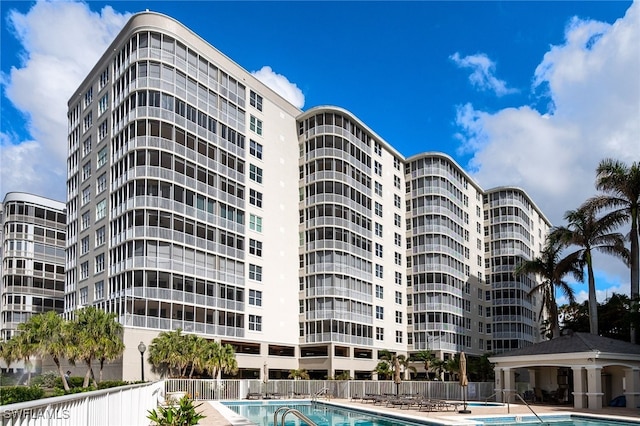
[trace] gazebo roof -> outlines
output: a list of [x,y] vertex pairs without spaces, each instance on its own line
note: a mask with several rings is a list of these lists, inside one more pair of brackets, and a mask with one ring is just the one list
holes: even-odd
[[568,333],[557,338],[542,342],[526,347],[492,356],[491,358],[495,358],[524,356],[547,355],[569,353],[608,353],[636,355],[640,358],[640,345],[582,332]]

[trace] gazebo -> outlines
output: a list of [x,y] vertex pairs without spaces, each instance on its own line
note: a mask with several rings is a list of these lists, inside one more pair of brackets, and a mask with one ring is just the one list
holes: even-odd
[[625,396],[627,407],[640,407],[640,345],[633,344],[587,333],[569,332],[559,337],[523,348],[499,354],[488,358],[495,366],[495,391],[499,401],[506,402],[516,390],[516,370],[527,370],[529,374],[530,395],[541,402],[573,402],[574,408],[600,409],[612,399],[619,396]]

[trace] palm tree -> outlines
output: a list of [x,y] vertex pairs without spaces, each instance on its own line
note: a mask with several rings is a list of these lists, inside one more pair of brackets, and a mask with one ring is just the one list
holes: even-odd
[[560,254],[563,248],[559,241],[548,239],[539,257],[525,261],[516,266],[514,273],[515,276],[534,274],[541,278],[541,282],[534,286],[529,292],[530,296],[538,292],[543,296],[538,317],[542,322],[545,311],[548,315],[551,338],[560,337],[560,331],[558,317],[558,306],[556,300],[556,289],[560,290],[571,303],[575,301],[573,290],[563,278],[567,273],[571,273],[577,281],[583,281],[583,270],[580,266],[577,252],[561,260]]
[[35,344],[32,340],[30,334],[22,332],[24,323],[18,324],[18,333],[8,341],[5,351],[8,351],[9,357],[15,360],[20,360],[24,362],[24,369],[27,373],[27,384],[30,384],[31,378],[31,358],[37,354],[37,349]]
[[431,367],[432,371],[434,371],[436,375],[436,379],[441,380],[442,380],[442,376],[444,372],[445,370],[446,372],[446,362],[443,360],[439,358],[435,358],[431,363]]
[[309,374],[308,373],[305,369],[292,369],[294,370],[290,370],[290,372],[288,376],[289,379],[300,380],[309,380],[310,378]]
[[595,278],[593,268],[593,250],[616,256],[628,263],[629,253],[624,244],[624,237],[619,233],[611,232],[621,224],[622,213],[618,211],[611,212],[600,218],[596,218],[596,210],[592,204],[586,203],[577,209],[566,212],[564,218],[568,222],[567,226],[554,228],[549,237],[567,246],[578,246],[578,250],[568,256],[577,256],[581,264],[587,267],[589,295],[590,333],[598,335],[597,301],[596,296]]
[[32,316],[25,323],[21,324],[24,333],[27,333],[35,344],[37,354],[41,357],[50,356],[55,364],[62,381],[65,390],[69,391],[69,386],[61,366],[61,360],[69,355],[70,349],[69,341],[70,331],[69,323],[66,321],[54,311],[48,311],[45,313]]
[[219,382],[222,373],[233,374],[237,371],[238,367],[234,347],[228,344],[223,345],[213,340],[208,342],[206,350],[207,357],[204,366],[205,370],[209,372],[211,376],[215,378]]
[[444,367],[447,372],[452,376],[458,375],[460,372],[460,357],[458,353],[455,354],[455,355],[444,362]]
[[181,328],[174,331],[162,332],[153,339],[149,348],[149,354],[148,359],[154,370],[158,372],[162,375],[166,375],[169,377],[178,377],[181,373],[182,358],[181,349],[184,344],[184,337],[181,333]]
[[424,370],[425,368],[426,376],[427,380],[429,380],[429,374],[431,363],[435,360],[435,356],[432,351],[427,349],[428,350],[423,350],[418,352],[410,357],[411,360],[423,362]]
[[125,349],[125,346],[122,339],[123,333],[123,327],[116,319],[116,313],[109,313],[101,316],[99,326],[102,330],[102,337],[100,340],[100,346],[98,349],[98,359],[100,364],[99,371],[99,382],[102,382],[104,363],[115,360],[121,356]]
[[[612,209],[620,213],[624,222],[631,222],[631,227],[629,235],[630,243],[630,259],[631,299],[636,302],[632,305],[632,310],[638,311],[638,299],[640,295],[640,251],[639,247],[640,197],[640,163],[635,162],[630,166],[620,161],[612,159],[603,159],[596,169],[596,188],[606,194],[594,197],[588,201],[598,209]],[[632,343],[637,343],[636,328],[632,325],[630,334]]]
[[206,360],[206,350],[207,341],[203,338],[199,336],[193,335],[185,335],[186,344],[185,345],[188,353],[191,360],[191,366],[188,377],[192,378],[194,372],[198,372],[203,371]]

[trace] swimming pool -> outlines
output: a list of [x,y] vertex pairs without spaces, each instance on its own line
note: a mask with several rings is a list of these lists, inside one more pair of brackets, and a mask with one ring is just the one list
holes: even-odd
[[[444,419],[411,418],[411,410],[398,411],[398,415],[389,412],[379,413],[373,413],[365,409],[355,408],[348,409],[322,401],[313,403],[307,400],[274,400],[270,401],[222,401],[223,405],[238,415],[260,426],[272,426],[274,411],[283,406],[296,409],[308,417],[319,426],[416,426],[433,425],[444,426],[448,425],[501,426],[526,426],[541,425],[540,421],[533,415],[512,416],[469,416],[451,417]],[[640,426],[640,418],[637,422],[631,420],[627,421],[599,418],[594,416],[571,414],[556,415],[541,415],[543,425],[558,426]],[[306,425],[291,414],[286,417],[286,425]],[[473,406],[483,406],[486,404],[475,402]],[[282,419],[279,415],[278,422]]]

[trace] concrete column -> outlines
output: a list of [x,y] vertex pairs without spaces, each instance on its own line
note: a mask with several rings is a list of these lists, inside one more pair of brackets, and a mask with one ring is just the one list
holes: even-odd
[[625,380],[625,385],[624,394],[626,398],[626,407],[636,408],[640,406],[640,368],[635,367],[633,368],[628,368],[624,370],[625,374],[624,378]]
[[595,409],[601,409],[603,404],[602,403],[603,396],[602,385],[602,380],[601,375],[602,371],[602,367],[596,366],[586,366],[587,378],[587,386],[588,390],[587,394],[588,404],[588,408],[592,410]]
[[516,391],[515,378],[515,370],[510,368],[505,368],[503,372],[503,386],[504,398],[503,402],[512,401],[513,395]]
[[529,381],[530,389],[537,387],[537,379],[536,374],[537,370],[532,368],[527,370],[529,375]]
[[503,378],[502,380],[503,373],[503,369],[501,368],[494,368],[495,378],[495,382],[494,391],[496,395],[496,401],[499,402],[503,402],[503,391],[502,393],[503,385]]
[[582,366],[572,367],[573,375],[573,388],[574,404],[574,408],[585,408],[585,371]]

